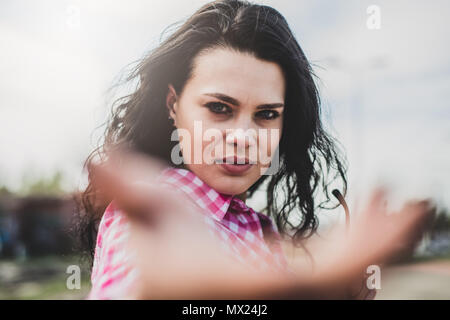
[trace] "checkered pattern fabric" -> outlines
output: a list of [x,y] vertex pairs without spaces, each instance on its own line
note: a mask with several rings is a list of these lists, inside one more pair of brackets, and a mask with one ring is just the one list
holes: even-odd
[[[187,196],[203,216],[211,234],[218,237],[223,248],[234,258],[243,263],[247,263],[256,268],[274,268],[289,271],[280,242],[281,238],[269,218],[247,206],[242,200],[234,196],[219,193],[205,183],[192,172],[186,169],[167,167],[162,173],[158,180],[162,186],[168,187],[176,192]],[[131,253],[125,249],[128,225],[126,216],[112,202],[107,208],[100,223],[91,278],[92,286],[88,299],[119,299],[126,298],[128,291],[137,277],[137,273],[130,263]]]

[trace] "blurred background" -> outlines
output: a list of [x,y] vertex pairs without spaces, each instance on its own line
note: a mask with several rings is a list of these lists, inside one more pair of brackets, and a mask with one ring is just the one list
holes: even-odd
[[[72,197],[86,186],[86,175],[82,170],[83,162],[100,139],[113,95],[109,89],[129,65],[157,45],[161,34],[170,24],[186,18],[207,1],[125,1],[3,0],[0,4],[0,205],[0,299],[81,299],[89,290],[89,267],[80,262],[79,255],[72,250],[73,241],[68,234],[75,209]],[[313,0],[291,1],[255,1],[272,6],[285,16],[304,51],[313,64],[322,98],[323,119],[328,129],[343,145],[349,164],[349,186],[347,198],[351,211],[356,211],[375,185],[382,183],[390,188],[392,209],[412,197],[433,198],[437,205],[437,216],[414,255],[383,272],[379,299],[450,299],[450,73],[450,3],[445,0],[382,0],[376,1],[354,0],[337,1]],[[76,264],[81,268],[81,287],[73,290],[66,288],[67,266]],[[318,213],[322,227],[342,220],[342,209]],[[264,198],[259,194],[248,203],[256,209],[263,207]]]

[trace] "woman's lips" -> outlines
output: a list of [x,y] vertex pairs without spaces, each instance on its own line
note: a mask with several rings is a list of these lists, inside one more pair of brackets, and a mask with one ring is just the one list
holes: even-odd
[[243,165],[235,164],[230,164],[224,163],[220,165],[227,171],[234,174],[238,173],[242,173],[250,169],[251,166],[254,166],[251,164],[241,164]]
[[254,165],[246,158],[239,158],[235,156],[236,157],[229,157],[221,159],[218,163],[219,164],[228,172],[232,174],[239,174],[243,173],[251,168]]

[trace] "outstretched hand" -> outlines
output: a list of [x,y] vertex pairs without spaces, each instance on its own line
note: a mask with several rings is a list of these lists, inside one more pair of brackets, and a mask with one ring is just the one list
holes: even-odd
[[422,235],[423,227],[433,211],[429,201],[410,201],[397,213],[387,214],[382,205],[385,195],[382,190],[375,191],[365,210],[353,218],[349,233],[338,227],[330,236],[331,241],[324,243],[311,243],[310,248],[315,258],[314,272],[292,266],[293,273],[282,273],[275,271],[250,269],[249,265],[238,263],[223,251],[218,241],[208,232],[208,228],[197,208],[179,193],[159,185],[156,178],[164,166],[155,159],[128,151],[109,154],[107,162],[94,166],[92,180],[95,187],[101,189],[106,196],[114,200],[130,221],[130,249],[137,253],[134,262],[140,276],[134,298],[159,299],[209,299],[348,298],[347,287],[371,264],[385,265],[402,250],[411,247]]

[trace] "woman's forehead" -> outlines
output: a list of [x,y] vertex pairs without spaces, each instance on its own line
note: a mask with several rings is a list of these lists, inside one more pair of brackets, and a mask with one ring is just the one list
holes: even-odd
[[256,98],[266,103],[284,102],[285,81],[281,67],[275,63],[259,59],[247,53],[243,53],[228,49],[221,48],[209,51],[198,56],[194,62],[193,75],[186,85],[186,89],[193,93],[202,95],[202,94],[214,92],[221,93],[235,98],[241,100]]

